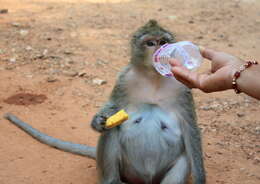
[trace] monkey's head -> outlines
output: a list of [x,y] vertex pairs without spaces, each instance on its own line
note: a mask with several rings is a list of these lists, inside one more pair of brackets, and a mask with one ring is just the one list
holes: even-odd
[[142,65],[148,67],[152,66],[152,56],[155,51],[161,46],[167,43],[174,43],[175,41],[174,35],[160,26],[155,20],[151,20],[143,26],[138,29],[133,35],[131,42],[131,62],[135,65]]

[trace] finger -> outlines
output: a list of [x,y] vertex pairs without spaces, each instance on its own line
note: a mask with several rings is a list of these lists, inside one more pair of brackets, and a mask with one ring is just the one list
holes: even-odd
[[175,76],[176,79],[183,84],[189,88],[196,88],[196,85],[195,87],[192,83],[191,84],[189,80],[188,82],[185,78],[180,77],[182,76]]
[[176,79],[183,83],[187,86],[191,88],[196,88],[198,87],[196,83],[196,81],[198,77],[197,78],[197,73],[191,71],[183,67],[173,67],[172,71]]
[[198,88],[203,91],[208,93],[211,92],[221,91],[224,90],[229,89],[233,86],[231,86],[231,82],[226,80],[225,73],[225,71],[221,73],[215,74],[217,73],[209,73],[211,74],[205,73],[199,74],[193,71],[191,71],[183,67],[174,67],[173,66],[172,71],[176,79],[184,84],[190,88]]
[[174,59],[170,59],[170,62],[169,60],[170,65],[174,67],[177,66],[182,66],[182,63],[178,60]]

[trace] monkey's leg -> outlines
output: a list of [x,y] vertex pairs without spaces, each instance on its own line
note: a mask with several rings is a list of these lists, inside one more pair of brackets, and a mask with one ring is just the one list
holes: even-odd
[[183,135],[186,153],[189,160],[190,166],[191,164],[191,169],[192,183],[195,184],[205,184],[206,182],[205,170],[204,167],[202,150],[201,139],[199,128],[198,128],[196,120],[196,116],[193,99],[191,94],[192,93],[188,92],[186,93],[182,93],[183,97],[182,96],[183,101],[181,102],[182,106],[178,108],[184,108],[184,110],[179,114],[179,118],[182,122],[181,123],[181,127]]
[[186,184],[188,177],[189,177],[190,169],[189,163],[186,155],[182,154],[180,157],[177,161],[173,168],[170,169],[163,180],[162,180],[161,184]]
[[120,179],[119,159],[121,155],[120,154],[120,147],[118,137],[118,131],[116,128],[108,131],[104,133],[100,136],[98,147],[97,156],[97,163],[99,178],[99,183],[102,184],[123,184]]
[[182,129],[184,140],[185,147],[187,156],[189,160],[191,167],[192,184],[205,184],[206,180],[204,168],[202,151],[200,133],[198,128],[196,124],[196,122],[189,123],[188,124],[186,120],[182,124]]
[[110,101],[106,103],[101,109],[94,117],[91,123],[92,128],[97,131],[99,132],[103,132],[103,131],[107,130],[105,126],[105,125],[107,118],[119,111],[120,109],[116,104],[111,101]]

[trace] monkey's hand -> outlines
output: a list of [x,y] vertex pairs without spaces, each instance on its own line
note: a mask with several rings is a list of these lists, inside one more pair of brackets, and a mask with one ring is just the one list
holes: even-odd
[[95,130],[101,133],[109,129],[106,128],[106,121],[108,117],[107,117],[103,115],[95,115],[91,123],[91,127]]

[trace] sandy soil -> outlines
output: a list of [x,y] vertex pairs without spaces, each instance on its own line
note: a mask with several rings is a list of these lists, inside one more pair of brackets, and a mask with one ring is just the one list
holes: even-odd
[[[12,112],[28,122],[34,127],[54,137],[85,144],[96,145],[99,134],[92,130],[89,123],[92,117],[107,98],[114,84],[117,72],[129,61],[129,40],[133,31],[151,18],[157,19],[161,24],[176,33],[178,40],[190,40],[198,44],[228,52],[246,59],[260,59],[260,0],[196,0],[192,1],[186,0],[49,0],[42,1],[31,0],[0,0],[0,9],[9,9],[7,14],[4,10],[0,15],[0,155],[0,184],[97,184],[97,177],[95,161],[51,148],[36,141],[2,117],[5,112]],[[204,154],[208,184],[260,184],[260,103],[255,100],[244,95],[237,95],[232,91],[209,94],[194,90],[199,123],[202,130]],[[32,98],[17,98],[20,103],[12,104],[9,97],[24,93],[44,96],[36,103],[31,105]],[[100,85],[92,83],[95,78],[105,80],[105,84]],[[200,70],[205,70],[209,64],[205,62]]]

